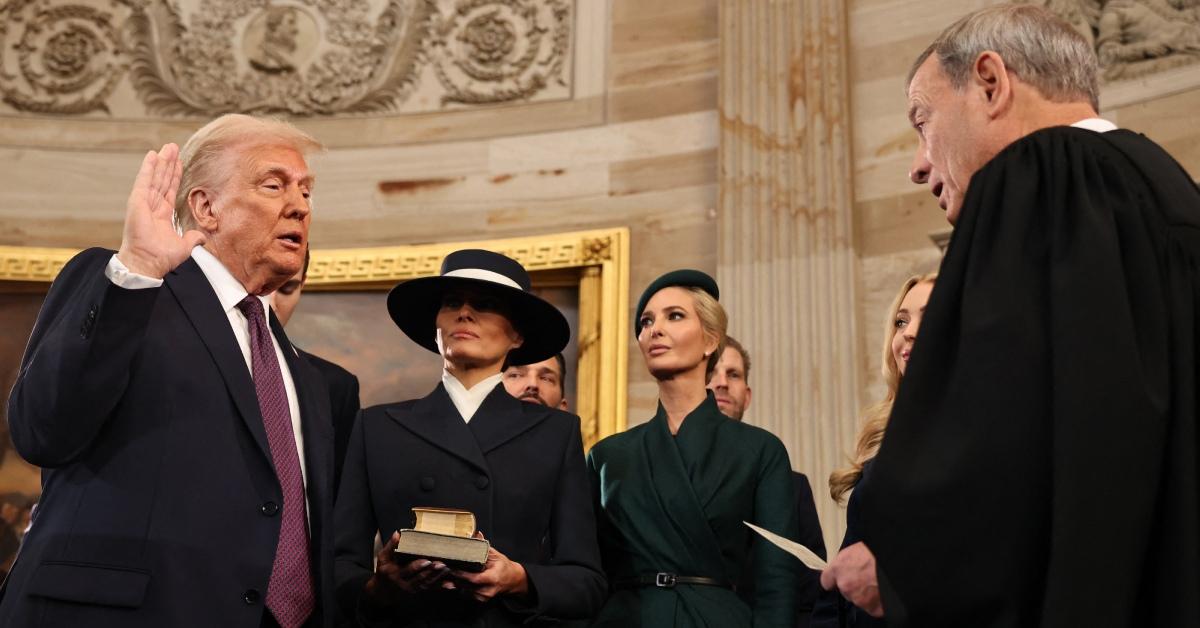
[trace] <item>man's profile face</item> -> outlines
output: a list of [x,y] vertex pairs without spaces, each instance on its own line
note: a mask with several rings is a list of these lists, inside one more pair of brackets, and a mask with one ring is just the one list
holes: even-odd
[[983,108],[986,98],[979,86],[970,81],[960,89],[955,89],[943,71],[935,54],[931,54],[915,73],[908,89],[909,116],[911,124],[918,134],[918,145],[910,171],[910,179],[916,184],[928,184],[951,225],[956,223],[971,176],[996,154],[987,134],[988,118]]
[[732,347],[726,347],[721,355],[708,384],[708,389],[713,391],[717,403],[722,413],[736,420],[741,420],[750,403],[751,395],[751,390],[747,382],[744,361],[740,352]]
[[236,277],[243,282],[264,283],[268,292],[300,272],[303,266],[311,213],[310,196],[313,180],[303,156],[294,149],[280,146],[249,146],[228,157],[232,160],[231,176],[213,201],[217,221],[216,229],[209,233],[209,237],[222,253],[218,256]]
[[303,270],[289,279],[271,295],[271,304],[281,325],[286,326],[298,304],[304,284]]
[[523,401],[541,404],[550,407],[566,410],[567,406],[562,384],[562,374],[556,357],[552,357],[544,361],[529,365],[511,366],[504,372],[503,382],[508,393]]

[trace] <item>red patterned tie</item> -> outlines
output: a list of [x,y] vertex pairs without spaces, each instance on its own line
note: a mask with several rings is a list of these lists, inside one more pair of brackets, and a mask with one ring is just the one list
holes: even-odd
[[282,628],[298,628],[307,620],[314,608],[313,578],[311,574],[304,485],[284,382],[260,299],[253,295],[249,295],[236,306],[248,318],[253,379],[275,469],[283,494],[282,521],[265,604]]

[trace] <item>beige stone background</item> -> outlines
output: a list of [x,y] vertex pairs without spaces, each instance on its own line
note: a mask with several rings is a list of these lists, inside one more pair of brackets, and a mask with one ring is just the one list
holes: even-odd
[[[852,445],[857,409],[881,395],[877,364],[884,309],[904,277],[936,268],[940,255],[929,237],[948,228],[931,196],[906,181],[915,138],[904,117],[903,80],[911,60],[946,24],[989,1],[969,0],[577,0],[568,3],[571,29],[562,72],[546,88],[525,96],[492,103],[444,102],[446,91],[426,64],[411,84],[407,101],[389,111],[294,117],[332,148],[311,162],[319,178],[311,242],[315,249],[477,239],[621,226],[631,228],[631,303],[650,280],[668,270],[687,266],[731,277],[719,256],[731,231],[719,229],[721,211],[730,219],[775,210],[720,201],[720,151],[762,142],[763,130],[718,107],[788,75],[808,50],[839,57],[822,66],[845,74],[807,73],[804,81],[834,85],[845,94],[827,120],[849,143],[845,151],[811,150],[817,136],[799,138],[795,154],[825,160],[816,179],[834,179],[847,190],[839,225],[850,231],[833,244],[848,263],[822,284],[847,306],[824,333],[843,343],[823,354],[849,367],[843,376],[799,378],[759,366],[752,377],[757,399],[804,382],[791,398],[824,398],[835,385],[849,390],[850,404],[815,404],[767,418],[752,408],[747,420],[780,432],[791,452],[793,467],[809,474],[829,545],[836,548],[844,528],[842,511],[830,502],[824,480]],[[124,198],[143,151],[165,141],[182,141],[203,122],[202,116],[149,111],[127,81],[113,90],[108,109],[62,114],[19,110],[8,97],[0,107],[0,244],[61,247],[116,246],[120,239]],[[1115,82],[1104,89],[1103,114],[1122,126],[1143,132],[1166,147],[1192,173],[1200,172],[1200,75],[1185,62],[1163,71]],[[757,21],[776,38],[792,41],[773,71],[746,70],[754,50],[722,48],[719,40]],[[629,420],[633,425],[653,415],[657,391],[631,338]],[[758,290],[759,303],[731,305],[733,332],[761,339],[768,333],[738,321],[737,312],[777,307],[769,290]],[[802,116],[821,106],[798,92],[789,103],[753,102],[763,111]],[[794,6],[797,21],[817,14],[833,20],[817,29],[772,23],[772,10]],[[784,329],[769,337],[797,356],[815,356],[814,349]],[[128,5],[102,0],[76,0],[75,4],[128,12]],[[740,76],[721,99],[719,68]],[[10,73],[16,65],[11,40],[0,53]],[[789,295],[805,304],[825,298]],[[434,2],[448,12],[454,2]]]

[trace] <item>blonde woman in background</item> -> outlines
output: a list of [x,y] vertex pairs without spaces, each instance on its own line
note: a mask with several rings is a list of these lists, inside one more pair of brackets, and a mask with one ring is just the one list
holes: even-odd
[[[937,273],[911,277],[906,280],[891,304],[885,324],[884,341],[881,353],[882,371],[887,388],[885,398],[865,411],[863,425],[859,433],[853,459],[850,465],[831,474],[829,482],[831,495],[838,504],[847,503],[847,528],[841,548],[859,541],[858,513],[852,489],[869,476],[871,464],[880,447],[901,380],[904,375]],[[857,628],[883,627],[887,625],[883,619],[874,618],[845,600],[835,591],[823,591],[813,613],[812,628],[850,627]]]

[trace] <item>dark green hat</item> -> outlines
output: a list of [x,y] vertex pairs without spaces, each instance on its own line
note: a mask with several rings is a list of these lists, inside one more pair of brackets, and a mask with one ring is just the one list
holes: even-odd
[[679,269],[667,273],[654,280],[645,290],[639,299],[634,315],[634,335],[637,336],[639,332],[639,321],[649,300],[659,291],[668,287],[698,287],[710,295],[715,299],[719,300],[719,289],[715,280],[710,276],[702,271],[691,269]]

